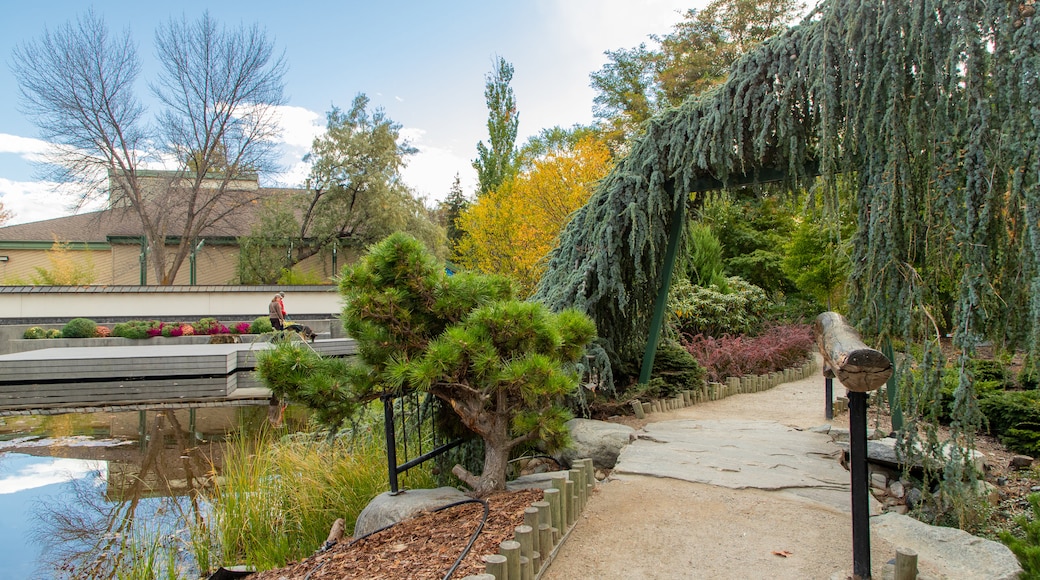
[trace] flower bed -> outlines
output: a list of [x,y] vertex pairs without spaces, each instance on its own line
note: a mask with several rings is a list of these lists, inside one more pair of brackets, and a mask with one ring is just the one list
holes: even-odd
[[203,343],[208,341],[208,336],[217,335],[228,335],[261,334],[272,331],[270,321],[265,315],[250,322],[237,322],[226,325],[214,318],[204,318],[192,323],[184,322],[167,322],[156,320],[133,320],[117,324],[110,328],[84,318],[72,319],[62,330],[54,329],[45,329],[39,326],[30,327],[23,334],[23,340],[64,339],[79,339],[88,340],[117,338],[133,340],[141,340],[159,337],[172,338],[198,336],[204,338]]

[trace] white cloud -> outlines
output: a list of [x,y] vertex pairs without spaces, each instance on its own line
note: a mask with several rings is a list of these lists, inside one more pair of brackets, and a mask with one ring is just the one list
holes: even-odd
[[53,154],[56,148],[51,144],[45,141],[39,139],[23,137],[4,133],[0,133],[0,153],[5,153],[16,154],[26,160],[35,162],[44,161],[48,154]]
[[302,107],[284,105],[276,108],[276,117],[282,131],[281,142],[290,147],[299,148],[309,150],[315,137],[321,134],[325,131],[324,115]]
[[9,494],[53,484],[62,483],[87,476],[94,472],[100,472],[101,479],[107,476],[107,463],[89,460],[69,459],[50,459],[23,467],[15,473],[0,478],[0,494]]
[[425,197],[431,201],[440,201],[446,198],[457,174],[460,176],[463,192],[470,192],[476,188],[476,173],[468,157],[460,156],[454,150],[423,145],[422,140],[425,133],[422,129],[406,128],[401,131],[403,137],[409,140],[412,146],[418,149],[418,153],[408,158],[408,164],[402,172],[403,181],[410,186],[418,196]]
[[77,201],[69,186],[47,181],[14,181],[0,177],[0,199],[5,209],[11,211],[14,215],[13,219],[5,225],[10,225],[33,222],[65,216],[72,213],[72,205]]
[[567,37],[599,52],[609,49],[630,48],[648,40],[648,34],[668,34],[688,8],[703,8],[709,0],[642,0],[636,3],[629,0],[557,0],[551,4],[550,10],[556,13],[558,25],[567,30]]

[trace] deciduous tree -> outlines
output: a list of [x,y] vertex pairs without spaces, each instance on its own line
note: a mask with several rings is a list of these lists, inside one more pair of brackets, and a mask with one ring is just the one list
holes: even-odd
[[[149,249],[149,261],[160,284],[171,284],[199,235],[255,199],[255,192],[237,187],[236,182],[273,168],[272,142],[277,133],[276,106],[283,103],[284,60],[274,52],[273,44],[259,25],[224,28],[207,14],[196,20],[170,20],[157,29],[154,45],[160,72],[150,86],[163,108],[151,124],[134,89],[141,71],[137,50],[129,31],[113,35],[99,16],[91,12],[15,49],[11,66],[19,84],[24,109],[36,122],[44,139],[57,145],[58,153],[51,159],[58,181],[79,183],[82,189],[81,203],[107,193],[113,205],[131,207],[140,220]],[[145,167],[171,169],[174,173],[163,187],[146,186],[142,178]]]
[[509,275],[519,283],[521,296],[531,294],[542,272],[544,258],[554,245],[557,236],[575,210],[582,207],[591,194],[594,186],[611,168],[611,157],[605,142],[588,135],[570,147],[565,139],[549,146],[537,142],[530,151],[545,150],[541,157],[528,162],[529,168],[497,189],[476,200],[460,217],[459,224],[465,233],[456,250],[456,258],[461,265],[482,271]]
[[[420,239],[439,255],[444,255],[444,230],[434,224],[421,200],[417,199],[403,182],[400,174],[408,156],[417,150],[400,137],[400,125],[389,118],[381,107],[369,111],[370,99],[364,94],[358,94],[347,112],[334,107],[327,115],[327,131],[313,140],[311,152],[303,159],[312,163],[304,193],[265,200],[260,219],[248,239],[244,240],[240,269],[248,275],[243,280],[279,278],[276,274],[334,246],[361,249],[380,240],[395,231],[406,231]],[[265,256],[273,255],[280,257],[272,264]]]
[[478,197],[495,190],[504,182],[515,175],[517,168],[516,140],[519,116],[515,97],[510,83],[515,68],[502,57],[496,57],[492,72],[486,76],[485,96],[489,112],[487,124],[489,135],[489,146],[482,141],[477,144],[478,158],[472,162],[478,174]]

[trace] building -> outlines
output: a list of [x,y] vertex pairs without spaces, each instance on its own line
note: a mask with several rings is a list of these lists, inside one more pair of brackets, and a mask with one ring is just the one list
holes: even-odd
[[[0,285],[30,284],[40,269],[50,271],[60,268],[76,268],[93,273],[93,285],[145,285],[157,283],[155,272],[148,262],[149,255],[140,218],[132,208],[121,202],[119,182],[110,176],[110,205],[104,210],[0,228]],[[217,210],[221,216],[192,242],[192,251],[178,271],[174,285],[219,285],[239,283],[236,269],[239,252],[239,238],[249,235],[253,224],[257,222],[262,200],[270,196],[291,195],[302,190],[259,187],[257,176],[251,175],[231,182],[227,190],[231,204]],[[192,177],[179,172],[139,171],[138,178],[146,182],[142,190],[154,193],[156,210],[171,218],[166,221],[175,226],[177,212],[183,210],[174,198],[182,180]],[[337,265],[334,256],[318,255],[299,265],[300,270],[315,272],[327,279],[334,273]],[[203,188],[215,189],[219,176],[204,179]],[[179,237],[167,235],[167,245],[172,250],[180,243]],[[54,253],[55,243],[61,243],[64,251]],[[170,207],[163,207],[164,199]]]

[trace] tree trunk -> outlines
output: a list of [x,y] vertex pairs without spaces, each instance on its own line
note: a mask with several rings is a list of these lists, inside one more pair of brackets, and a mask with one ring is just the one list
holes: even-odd
[[833,312],[824,312],[818,316],[815,322],[815,331],[818,347],[825,360],[825,366],[838,377],[842,384],[852,392],[867,392],[878,388],[887,381],[893,372],[892,364],[884,354],[865,345],[854,328],[840,314]]

